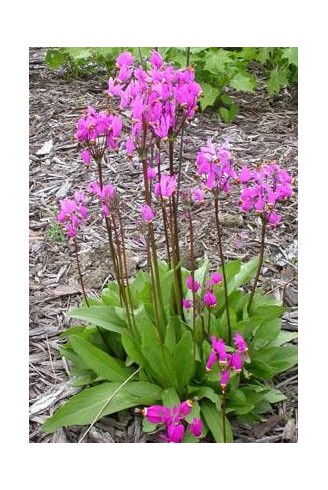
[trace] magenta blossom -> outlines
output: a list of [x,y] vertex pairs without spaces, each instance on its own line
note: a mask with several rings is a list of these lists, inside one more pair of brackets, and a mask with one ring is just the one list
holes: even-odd
[[201,420],[197,418],[193,418],[192,422],[190,425],[190,431],[194,436],[199,438],[201,436],[203,425]]
[[239,353],[246,353],[248,349],[247,343],[245,341],[243,337],[240,333],[235,333],[233,337],[234,343],[235,346]]
[[219,273],[215,272],[211,274],[210,278],[207,282],[208,285],[214,285],[219,283],[222,282],[222,275]]
[[149,205],[145,204],[140,207],[140,209],[143,221],[150,223],[153,219],[155,217],[155,213],[154,212]]
[[230,376],[230,372],[229,370],[225,370],[221,372],[220,379],[220,383],[223,394],[224,393],[226,389],[226,387],[229,381]]
[[217,303],[217,300],[215,296],[212,292],[208,291],[204,294],[203,299],[203,300],[206,306],[209,307],[215,307]]
[[242,371],[243,361],[241,357],[239,352],[234,352],[231,357],[230,362],[230,367],[234,369],[237,373],[240,373]]
[[188,299],[183,299],[182,302],[183,307],[188,310],[190,309],[192,305],[192,301]]
[[151,55],[150,57],[150,61],[153,67],[158,68],[162,67],[163,63],[163,59],[161,55],[156,51],[154,50]]
[[88,216],[88,210],[84,204],[86,200],[84,193],[76,191],[74,195],[74,199],[68,199],[60,200],[60,211],[57,217],[58,222],[63,225],[66,231],[68,238],[74,238],[77,236],[77,232],[79,228]]
[[204,192],[203,190],[199,188],[196,188],[192,190],[192,197],[195,202],[204,202]]
[[134,59],[133,55],[129,52],[122,52],[118,57],[116,63],[117,67],[121,68],[121,67],[125,66],[129,66],[133,64]]
[[81,152],[81,156],[83,161],[86,166],[89,166],[91,162],[91,155],[90,150],[86,149],[85,149]]
[[172,443],[181,443],[183,439],[185,433],[185,429],[184,425],[180,423],[181,424],[170,424],[167,428],[167,442]]
[[165,423],[170,420],[171,415],[170,414],[170,409],[164,406],[154,405],[149,407],[145,407],[142,411],[143,416],[145,416],[148,422],[156,424],[163,423]]
[[157,171],[155,167],[148,166],[147,169],[147,177],[149,180],[153,180],[156,176],[157,175]]
[[176,189],[177,185],[176,177],[167,175],[163,174],[165,175],[161,175],[160,182],[156,183],[154,188],[154,192],[156,196],[161,198],[165,200],[169,199],[172,196]]
[[193,276],[187,276],[186,280],[186,284],[188,289],[194,292],[196,292],[198,291],[200,287],[200,283],[196,280],[191,277]]
[[210,371],[217,360],[217,354],[212,348],[212,350],[207,361],[206,367],[206,371]]

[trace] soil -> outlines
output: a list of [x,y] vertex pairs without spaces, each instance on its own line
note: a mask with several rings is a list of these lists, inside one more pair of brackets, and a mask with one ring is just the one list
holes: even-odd
[[[86,175],[74,136],[76,122],[87,105],[101,105],[106,87],[106,77],[101,73],[82,79],[69,79],[63,71],[50,71],[44,63],[45,48],[30,48],[30,152],[29,159],[30,183],[30,443],[76,443],[81,437],[86,428],[74,427],[60,429],[54,434],[44,434],[40,424],[77,390],[69,383],[69,367],[59,354],[58,348],[63,341],[58,335],[74,322],[66,317],[67,310],[81,302],[81,292],[73,251],[65,239],[61,240],[56,224],[58,201],[97,177],[93,169]],[[297,88],[286,88],[276,98],[268,98],[263,81],[252,95],[228,91],[239,105],[239,114],[232,125],[223,124],[215,112],[200,114],[186,127],[184,137],[183,170],[185,178],[190,180],[187,172],[194,164],[195,153],[208,137],[214,137],[219,143],[228,139],[237,166],[275,160],[292,174],[294,179],[294,194],[282,211],[282,224],[268,234],[265,249],[266,258],[259,285],[264,290],[283,300],[286,310],[283,319],[283,329],[296,332],[298,323],[297,266]],[[296,367],[275,378],[274,385],[286,394],[287,400],[279,404],[255,426],[233,422],[235,442],[267,443],[297,442],[297,391],[298,375]],[[107,174],[124,199],[123,217],[126,227],[130,277],[146,263],[145,250],[135,231],[137,217],[135,191],[141,187],[141,175],[137,158],[132,163],[115,153],[107,165]],[[80,248],[83,273],[88,295],[97,297],[104,285],[112,276],[112,266],[108,257],[107,244],[100,219],[95,219],[91,226],[86,228]],[[237,193],[234,203],[227,208],[222,205],[223,237],[226,257],[247,260],[259,252],[259,222],[248,216],[240,216]],[[141,429],[141,420],[129,410],[96,422],[82,443],[131,443],[160,442],[157,434],[144,434]],[[212,211],[209,207],[195,214],[198,257],[210,257],[214,267],[219,264],[216,237],[213,227]],[[187,236],[182,225],[181,249],[187,251]],[[165,257],[165,243],[159,239],[159,255]]]

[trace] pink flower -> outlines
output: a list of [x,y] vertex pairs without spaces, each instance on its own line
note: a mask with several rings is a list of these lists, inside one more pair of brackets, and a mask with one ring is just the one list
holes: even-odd
[[192,197],[194,201],[199,202],[204,202],[204,193],[202,189],[196,188],[192,190]]
[[123,66],[129,66],[133,63],[134,59],[133,55],[129,52],[122,52],[118,57],[116,61],[116,64],[118,68],[121,68]]
[[245,183],[249,181],[250,180],[252,176],[252,172],[251,171],[247,165],[244,165],[242,168],[240,173],[238,177],[238,181],[241,183]]
[[126,141],[126,150],[128,154],[130,157],[135,149],[135,144],[133,139],[129,138]]
[[190,426],[190,430],[192,434],[196,437],[201,437],[201,436],[203,425],[201,420],[197,418],[193,418],[192,422]]
[[152,221],[155,215],[155,214],[149,205],[145,204],[140,207],[140,209],[143,221],[148,222],[148,223]]
[[156,168],[154,167],[148,166],[147,171],[147,177],[149,180],[153,180],[156,177],[157,173]]
[[220,377],[220,383],[223,394],[224,393],[230,377],[230,372],[229,370],[225,370],[221,372]]
[[163,174],[165,175],[161,175],[160,182],[155,184],[154,191],[156,197],[160,197],[164,199],[168,199],[172,196],[176,189],[177,184],[176,177],[167,175]]
[[150,57],[150,61],[153,67],[158,68],[160,68],[163,64],[163,60],[162,56],[158,52],[154,50],[151,55]]
[[91,162],[91,154],[89,150],[88,149],[84,149],[81,154],[81,157],[83,161],[86,166],[89,166]]
[[142,413],[150,423],[158,424],[161,423],[165,423],[165,421],[170,419],[170,409],[164,406],[156,405],[154,405],[149,407],[145,407],[142,411]]
[[196,292],[198,291],[200,287],[200,283],[194,279],[193,280],[192,276],[187,276],[186,281],[187,288],[194,292]]
[[190,309],[192,305],[192,301],[188,299],[183,299],[182,302],[183,307],[188,310]]
[[203,300],[206,306],[209,307],[215,307],[217,303],[217,300],[215,296],[212,292],[208,291],[204,294],[203,299]]
[[246,353],[248,349],[247,343],[245,341],[243,337],[240,333],[235,333],[233,337],[234,342],[235,346],[239,353]]
[[209,372],[210,371],[217,360],[217,356],[216,352],[212,350],[207,361],[207,362],[205,370]]
[[214,285],[220,283],[222,280],[222,275],[220,273],[214,272],[213,274],[212,272],[210,279],[206,282],[210,285]]
[[187,400],[183,402],[182,402],[178,408],[178,410],[177,412],[179,417],[185,417],[191,412],[193,405],[193,404],[192,400]]
[[279,223],[281,219],[281,215],[277,214],[279,213],[272,213],[268,214],[267,219],[268,217],[268,221],[272,228],[276,227]]
[[226,365],[228,359],[228,355],[226,351],[226,346],[225,342],[221,339],[216,340],[215,336],[211,336],[212,349],[218,354],[219,360],[219,364],[222,365]]
[[230,367],[232,367],[237,373],[241,372],[243,364],[243,362],[239,352],[234,352],[231,357],[230,362]]
[[182,423],[178,424],[172,424],[168,426],[167,431],[167,442],[174,443],[181,443],[183,439],[185,433],[185,429]]

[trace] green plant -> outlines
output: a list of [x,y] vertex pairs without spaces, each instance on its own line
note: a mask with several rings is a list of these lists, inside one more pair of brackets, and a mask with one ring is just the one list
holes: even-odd
[[[139,229],[144,239],[148,270],[139,271],[132,280],[128,280],[124,226],[122,217],[123,203],[114,186],[105,183],[104,166],[112,150],[117,150],[122,137],[123,117],[120,113],[99,112],[92,107],[78,120],[76,137],[83,148],[81,156],[86,166],[93,164],[98,174],[98,180],[87,185],[87,192],[96,199],[101,210],[109,244],[115,277],[103,290],[99,300],[86,296],[79,260],[77,238],[88,218],[87,197],[82,191],[75,191],[74,198],[61,200],[58,221],[64,228],[74,247],[84,299],[82,305],[70,311],[68,316],[86,323],[69,328],[62,335],[67,341],[59,350],[70,363],[74,384],[82,389],[45,422],[43,427],[46,432],[53,432],[60,426],[92,424],[101,417],[131,407],[145,414],[145,407],[161,404],[172,411],[173,422],[168,429],[184,429],[174,418],[179,403],[193,405],[192,411],[185,414],[184,424],[202,419],[204,426],[203,436],[210,432],[216,442],[232,442],[233,436],[229,421],[232,416],[255,422],[275,403],[286,398],[272,383],[274,377],[297,363],[297,347],[287,344],[295,337],[281,330],[282,304],[272,296],[262,294],[256,289],[264,258],[265,234],[270,227],[275,228],[281,219],[276,207],[291,196],[291,175],[274,163],[252,169],[244,165],[238,175],[226,144],[217,146],[210,139],[197,153],[195,171],[191,174],[198,186],[191,188],[182,183],[181,200],[177,199],[178,180],[176,175],[182,162],[175,162],[174,149],[186,120],[193,118],[201,89],[189,67],[180,71],[164,64],[160,53],[153,52],[150,61],[152,69],[142,71],[133,65],[134,57],[130,52],[122,52],[117,59],[119,74],[111,83],[112,107],[125,101],[123,88],[130,93],[126,128],[129,133],[123,158],[131,158],[133,152],[138,155],[143,183]],[[240,260],[226,261],[222,240],[222,226],[218,215],[222,199],[238,181],[242,185],[241,210],[246,212],[254,210],[262,217],[261,254],[244,263]],[[197,239],[193,216],[194,208],[206,199],[214,212],[213,227],[217,234],[220,267],[212,274],[209,260],[204,260],[196,267],[193,247]],[[185,267],[180,255],[179,240],[181,217],[186,221],[189,247],[190,271]],[[166,261],[159,260],[157,250],[158,238],[164,233],[167,255]],[[167,151],[168,173],[162,166],[164,144]],[[187,434],[184,442],[198,442],[199,438]],[[150,430],[149,421],[145,415],[144,430]],[[243,288],[254,278],[250,292]],[[173,442],[181,442],[175,433]],[[160,220],[163,231],[157,231]]]

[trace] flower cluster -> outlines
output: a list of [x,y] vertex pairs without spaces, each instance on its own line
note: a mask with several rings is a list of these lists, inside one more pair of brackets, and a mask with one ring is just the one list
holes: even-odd
[[88,191],[97,196],[101,204],[102,213],[105,218],[110,216],[112,206],[116,193],[115,187],[110,184],[105,185],[101,187],[99,183],[95,181],[88,185]]
[[222,392],[224,393],[230,377],[230,371],[232,370],[239,374],[242,370],[243,364],[247,357],[248,346],[244,339],[240,333],[235,333],[233,338],[236,351],[231,354],[226,350],[226,345],[224,341],[213,336],[211,338],[212,349],[206,364],[206,370],[210,371],[215,363],[218,362],[220,369],[220,383]]
[[78,229],[87,217],[88,215],[88,210],[85,205],[86,198],[83,192],[76,191],[74,194],[74,199],[66,199],[60,200],[60,211],[57,217],[58,222],[64,226],[68,237],[71,238],[75,238],[77,234]]
[[219,146],[214,144],[210,138],[207,141],[206,146],[200,148],[197,154],[196,162],[197,170],[197,174],[203,178],[205,188],[211,191],[214,190],[227,192],[230,190],[231,184],[236,178],[236,174],[234,170],[231,154],[227,148],[228,146],[228,141]]
[[[205,291],[202,292],[202,304],[208,307],[208,308],[215,307],[217,303],[217,299],[213,291],[213,286],[222,282],[222,275],[217,272],[213,272],[210,276],[205,282]],[[188,289],[196,294],[200,290],[201,284],[195,279],[191,276],[186,276],[186,284]],[[192,306],[192,301],[186,298],[187,299],[183,299],[182,304],[185,309],[190,309]]]
[[180,69],[176,70],[173,66],[165,64],[161,56],[157,51],[153,51],[150,57],[150,66],[147,70],[140,66],[134,67],[134,57],[128,52],[121,53],[116,64],[119,71],[116,78],[111,77],[108,82],[108,95],[120,98],[119,108],[131,111],[131,115],[133,139],[127,139],[127,150],[130,155],[134,147],[134,140],[138,139],[141,134],[149,129],[154,138],[165,139],[177,133],[181,126],[181,120],[191,119],[196,111],[198,99],[202,92],[200,85],[195,82],[195,74],[193,68]]
[[[143,416],[145,416],[148,422],[155,424],[163,424],[166,429],[166,435],[162,437],[169,443],[181,443],[185,435],[186,430],[185,425],[185,417],[187,417],[191,411],[193,406],[192,400],[183,401],[179,406],[175,406],[171,409],[165,406],[155,405],[149,407],[145,407],[142,411]],[[189,427],[190,432],[197,437],[201,437],[202,428],[202,424],[201,420],[194,417]]]
[[81,156],[84,163],[88,166],[90,163],[92,155],[96,159],[103,154],[106,146],[111,149],[116,150],[118,149],[118,142],[121,136],[122,128],[123,125],[121,117],[103,112],[104,111],[98,112],[91,106],[89,106],[85,115],[78,120],[75,136],[79,142],[85,144],[87,148],[82,151]]
[[292,190],[291,185],[292,179],[289,173],[283,169],[276,163],[271,163],[260,166],[255,169],[250,169],[247,165],[243,166],[237,180],[244,186],[240,198],[241,210],[245,212],[253,210],[261,214],[266,221],[273,227],[279,224],[282,216],[274,211],[277,204],[286,200],[292,195]]
[[154,193],[157,198],[162,198],[160,199],[168,200],[173,194],[176,190],[177,186],[177,180],[175,176],[165,175],[167,174],[162,174],[160,178],[159,182],[156,183],[154,187]]

